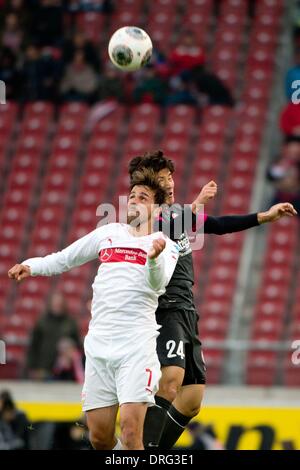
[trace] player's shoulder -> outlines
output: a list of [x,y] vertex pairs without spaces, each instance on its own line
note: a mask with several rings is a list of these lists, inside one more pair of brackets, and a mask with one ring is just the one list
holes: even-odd
[[175,203],[171,205],[172,206],[164,205],[162,206],[162,210],[161,214],[163,219],[170,218],[174,219],[175,218],[180,215],[184,212],[184,208],[181,204],[177,203]]
[[123,230],[126,225],[127,224],[115,223],[107,223],[109,224],[104,224],[97,227],[94,232],[98,235],[101,236],[102,236],[105,234],[114,234],[118,233]]
[[124,224],[117,222],[111,222],[113,223],[108,223],[101,225],[100,224],[97,228],[99,229],[112,230],[117,230],[123,228],[121,227],[126,227],[126,224]]

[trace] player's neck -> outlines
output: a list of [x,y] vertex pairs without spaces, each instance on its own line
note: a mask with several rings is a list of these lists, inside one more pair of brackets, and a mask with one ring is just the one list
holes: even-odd
[[152,233],[153,231],[153,225],[151,220],[150,220],[146,222],[135,227],[136,226],[129,225],[129,231],[131,234],[132,235],[138,237],[146,236]]

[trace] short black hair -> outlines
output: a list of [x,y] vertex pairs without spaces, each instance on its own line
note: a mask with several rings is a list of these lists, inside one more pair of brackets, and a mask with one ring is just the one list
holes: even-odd
[[138,170],[143,168],[147,168],[151,169],[156,173],[163,169],[167,169],[173,174],[175,170],[175,166],[173,161],[165,157],[163,151],[157,150],[158,151],[147,152],[142,156],[138,156],[133,158],[129,163],[128,170],[131,179],[133,174],[133,173]]
[[154,200],[155,204],[161,205],[166,202],[167,194],[166,190],[161,187],[153,170],[146,168],[142,168],[133,172],[131,176],[130,187],[131,192],[134,186],[145,186],[154,192]]
[[7,410],[14,410],[15,408],[15,404],[12,397],[11,393],[7,390],[2,390],[0,393],[0,400],[2,401],[2,405],[0,411],[0,413]]

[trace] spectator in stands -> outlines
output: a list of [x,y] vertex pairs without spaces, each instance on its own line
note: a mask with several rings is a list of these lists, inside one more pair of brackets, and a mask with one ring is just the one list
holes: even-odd
[[113,1],[111,0],[69,0],[68,4],[67,5],[67,10],[70,12],[74,12],[74,13],[86,11],[93,11],[105,13],[111,13],[113,10]]
[[171,91],[165,101],[166,106],[183,104],[190,105],[197,105],[197,100],[195,96],[192,91],[192,88],[190,80],[187,77],[183,76],[181,77],[177,77],[170,82],[171,87]]
[[164,102],[168,89],[167,82],[160,78],[156,73],[153,64],[148,64],[143,70],[139,79],[138,83],[133,91],[133,95],[134,101],[138,103],[145,102],[160,104]]
[[83,32],[76,32],[72,39],[65,42],[63,57],[64,62],[68,64],[73,61],[75,55],[77,51],[82,51],[84,55],[85,61],[90,65],[97,71],[99,72],[101,68],[99,53],[99,50],[96,49],[92,42],[87,39]]
[[205,58],[203,50],[201,46],[197,42],[195,35],[192,31],[186,31],[182,37],[179,44],[173,51],[168,59],[170,71],[170,76],[176,76],[180,75],[184,72],[191,71],[194,67],[198,66],[202,66],[205,62]]
[[68,337],[64,337],[59,340],[57,348],[57,355],[52,374],[55,380],[74,381],[82,384],[84,381],[84,371],[83,364],[82,355],[80,350],[73,339]]
[[41,46],[56,46],[61,45],[63,34],[63,9],[61,0],[39,0],[36,6],[31,8],[31,23],[30,32],[33,40]]
[[78,329],[76,322],[68,313],[66,301],[62,293],[57,292],[51,297],[48,310],[38,321],[32,332],[27,357],[27,363],[28,375],[31,379],[42,380],[46,380],[52,377],[52,371],[54,366],[57,353],[57,346],[61,338],[66,337],[73,339],[76,345],[80,347],[80,341]]
[[275,162],[269,167],[267,176],[270,181],[272,181],[275,187],[276,191],[274,199],[274,204],[284,201],[291,202],[294,206],[298,213],[298,217],[300,214],[300,142],[290,142],[285,144],[283,150],[281,158],[276,162]]
[[120,102],[127,101],[127,96],[126,89],[123,78],[120,73],[114,65],[110,62],[106,62],[103,74],[101,74],[99,78],[98,98],[101,102],[101,100],[114,99]]
[[226,86],[216,75],[209,71],[203,66],[197,66],[191,70],[190,75],[190,79],[194,84],[197,94],[204,95],[207,101],[207,104],[211,105],[234,106],[234,101],[230,91]]
[[[295,53],[293,66],[288,70],[285,79],[285,90],[287,99],[290,101],[292,100],[292,96],[296,89],[292,87],[295,81],[300,81],[300,46],[296,51]],[[299,85],[298,83],[297,89],[299,89]]]
[[290,102],[282,109],[280,117],[280,127],[286,138],[297,137],[300,141],[300,108],[299,104],[294,104]]
[[85,422],[85,417],[83,416],[76,422],[64,422],[56,423],[53,439],[53,450],[92,450],[92,447],[89,441],[89,434],[88,429]]
[[0,392],[0,450],[6,450],[29,449],[29,422],[24,412],[17,409],[16,404],[15,404],[9,391],[5,390]]
[[86,62],[83,51],[77,51],[74,56],[73,60],[66,68],[64,75],[60,84],[60,93],[63,100],[72,101],[85,101],[91,103],[95,102],[97,98],[98,82],[97,74],[91,66]]
[[6,99],[17,99],[19,95],[19,74],[16,67],[16,57],[14,53],[10,49],[6,48],[0,48],[0,80],[4,81],[6,86]]
[[30,44],[27,48],[25,54],[25,61],[20,72],[20,82],[22,86],[21,97],[23,101],[48,100],[52,100],[55,98],[56,88],[57,65],[51,56],[43,55],[40,47],[34,44]]
[[5,20],[4,29],[2,35],[2,46],[7,48],[11,50],[12,52],[17,53],[20,49],[23,38],[23,32],[20,26],[18,16],[14,13],[10,13],[6,15]]
[[[14,12],[18,14],[24,13],[24,0],[10,0],[6,2],[8,10]],[[5,3],[5,2],[6,1],[2,2]]]

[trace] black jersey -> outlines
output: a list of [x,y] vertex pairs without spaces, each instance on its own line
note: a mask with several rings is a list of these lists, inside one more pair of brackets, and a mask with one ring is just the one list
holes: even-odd
[[222,235],[228,233],[244,230],[258,225],[257,214],[252,214],[240,216],[226,216],[220,217],[204,216],[200,222],[192,212],[189,206],[182,207],[178,204],[175,204],[170,207],[164,207],[161,216],[157,222],[157,229],[168,235],[171,239],[177,243],[179,250],[179,258],[175,270],[164,295],[159,298],[159,308],[174,308],[174,306],[187,309],[194,308],[194,301],[192,288],[194,284],[194,274],[192,252],[189,235],[189,231],[203,230],[204,233],[209,233]]

